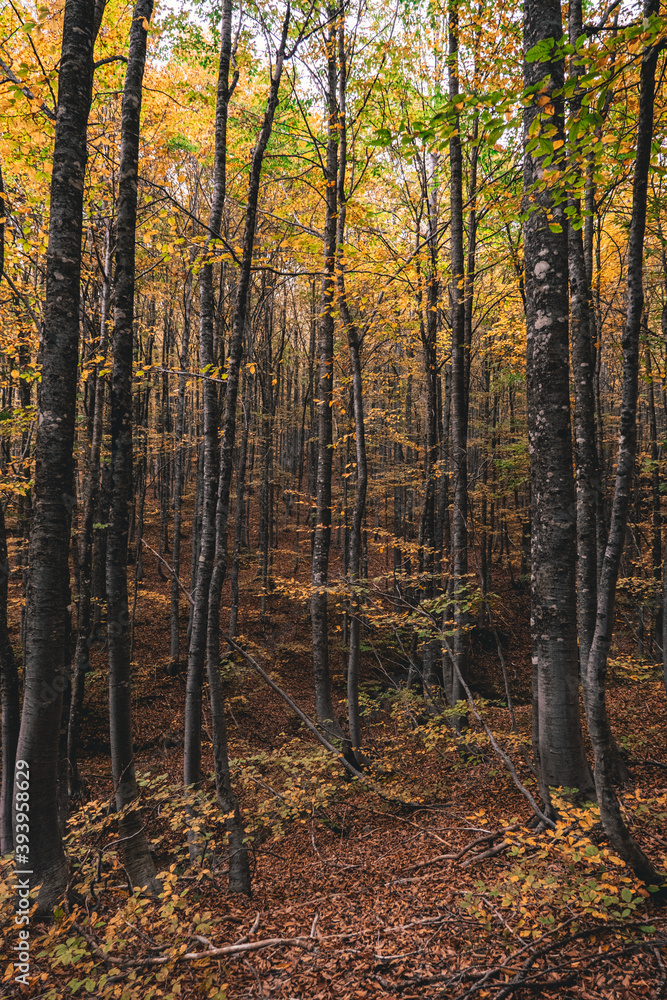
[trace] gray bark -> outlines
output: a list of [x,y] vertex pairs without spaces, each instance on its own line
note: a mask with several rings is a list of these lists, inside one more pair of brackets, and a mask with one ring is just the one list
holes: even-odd
[[[336,240],[337,250],[337,288],[342,320],[347,337],[352,378],[352,395],[354,416],[356,472],[355,493],[348,545],[348,569],[349,581],[352,588],[360,586],[362,555],[362,527],[365,513],[368,475],[365,435],[363,389],[361,363],[362,338],[350,312],[345,285],[344,250],[347,200],[346,192],[347,148],[346,92],[347,84],[347,69],[344,26],[342,21],[338,33],[338,55],[339,67],[338,90],[339,116],[338,187],[338,214]],[[359,675],[362,602],[358,593],[352,593],[349,605],[349,625],[347,673],[347,691],[349,732],[352,749],[358,762],[362,741],[359,705]]]
[[[78,769],[77,757],[80,722],[85,690],[85,677],[90,668],[90,651],[97,626],[92,617],[93,575],[93,531],[94,517],[99,501],[100,469],[100,456],[104,421],[105,399],[105,379],[97,373],[94,382],[92,431],[84,489],[83,510],[79,532],[79,596],[77,608],[77,633],[69,717],[67,751],[69,767],[69,796],[78,794],[81,788],[81,780]],[[107,348],[107,322],[108,318],[112,255],[111,222],[106,226],[104,271],[100,296],[100,329],[99,352],[105,356]]]
[[[582,229],[574,226],[580,221],[581,205],[579,198],[570,197],[567,205],[576,212],[568,224],[568,239],[572,360],[575,403],[574,412],[574,452],[576,475],[577,569],[577,617],[582,683],[586,691],[586,666],[595,627],[597,596],[597,513],[600,508],[600,482],[595,430],[595,408],[592,297]],[[581,0],[571,0],[568,15],[570,44],[574,45],[583,32]],[[576,90],[570,101],[570,115],[574,121],[581,112],[581,95]],[[575,78],[586,68],[574,59],[571,73]],[[569,168],[576,182],[576,148],[570,151],[574,162]]]
[[337,73],[335,7],[328,7],[329,27],[326,43],[327,57],[327,99],[328,129],[326,153],[326,209],[324,231],[324,253],[318,337],[319,365],[319,381],[317,394],[318,426],[315,523],[313,532],[311,617],[313,646],[313,666],[317,719],[325,728],[329,738],[344,739],[343,733],[335,713],[331,693],[328,641],[328,605],[327,592],[331,526],[331,485],[333,446],[332,412],[333,388],[334,315],[337,199],[338,139]]
[[[627,310],[622,340],[623,362],[622,394],[616,476],[610,528],[598,587],[597,620],[587,668],[589,695],[586,706],[589,731],[595,754],[595,783],[602,823],[615,850],[642,880],[650,884],[659,884],[665,880],[634,840],[624,821],[614,787],[614,748],[606,712],[606,670],[614,623],[615,595],[629,512],[633,471],[636,456],[639,359],[639,340],[644,303],[643,280],[643,247],[646,223],[647,192],[652,143],[655,75],[659,46],[655,44],[644,49],[641,63],[637,134],[637,152],[634,170],[631,222],[627,258]],[[659,0],[646,0],[643,17],[647,20],[659,13]]]
[[[568,265],[566,216],[548,184],[538,186],[544,175],[544,159],[529,148],[531,126],[554,129],[553,139],[564,138],[562,87],[564,71],[562,57],[548,62],[524,62],[524,79],[528,88],[546,79],[547,110],[539,112],[535,97],[525,109],[524,204],[530,213],[524,225],[524,245],[527,345],[527,394],[531,487],[531,625],[538,708],[536,753],[543,786],[566,786],[588,794],[592,789],[592,781],[584,752],[580,718],[575,586],[576,527],[569,398],[568,303]],[[545,38],[559,42],[562,36],[561,0],[526,0],[524,7],[524,52]]]
[[[153,0],[137,0],[131,23],[128,58],[123,96],[117,215],[117,240],[115,253],[113,355],[110,401],[111,421],[111,503],[107,547],[107,609],[109,664],[109,703],[111,759],[117,809],[119,814],[139,798],[134,766],[132,715],[131,627],[128,609],[127,569],[130,508],[133,500],[132,466],[133,456],[132,423],[132,374],[135,297],[135,254],[140,122],[147,35],[145,26],[152,14]],[[155,871],[138,807],[133,807],[118,816],[124,866],[133,885],[157,890]]]
[[68,684],[66,645],[73,460],[78,356],[82,218],[88,118],[91,100],[95,27],[95,0],[67,0],[65,7],[50,204],[50,216],[46,274],[46,297],[40,354],[42,380],[38,394],[35,480],[26,617],[24,697],[17,758],[28,763],[30,778],[30,851],[16,855],[16,871],[31,870],[30,885],[41,885],[38,898],[40,911],[50,911],[66,891],[67,869],[58,820],[57,795],[59,738],[64,688]]
[[[194,605],[188,656],[185,715],[184,782],[186,786],[198,786],[201,779],[201,743],[202,689],[206,656],[206,642],[209,607],[209,594],[216,541],[215,517],[217,496],[219,415],[216,383],[205,378],[201,385],[203,417],[203,465],[201,481],[202,503],[196,582],[193,588]],[[205,257],[210,253],[212,241],[220,238],[226,191],[227,128],[229,102],[234,83],[229,80],[232,46],[232,1],[225,0],[222,23],[216,109],[213,190]],[[199,277],[200,311],[199,338],[199,352],[201,368],[213,365],[214,305],[213,264],[205,259]]]
[[[450,248],[452,281],[450,287],[452,346],[451,400],[452,418],[452,449],[451,454],[454,477],[454,505],[452,523],[452,541],[455,636],[453,651],[458,669],[453,670],[449,699],[452,706],[465,697],[461,681],[467,674],[467,614],[461,606],[465,603],[468,565],[467,498],[467,452],[469,343],[466,347],[466,299],[470,299],[470,311],[472,306],[472,288],[468,296],[465,280],[463,233],[463,168],[459,116],[455,114],[455,128],[449,142],[450,166]],[[450,0],[449,13],[449,95],[454,104],[459,93],[458,60],[458,0]],[[474,240],[474,226],[470,238]]]

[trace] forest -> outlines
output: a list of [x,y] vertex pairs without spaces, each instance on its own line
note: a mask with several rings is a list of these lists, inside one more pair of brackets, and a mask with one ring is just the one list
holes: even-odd
[[471,998],[667,999],[667,208],[667,11],[655,0],[196,0],[6,0],[0,7],[0,870],[0,996],[51,1000],[88,995],[105,1000]]

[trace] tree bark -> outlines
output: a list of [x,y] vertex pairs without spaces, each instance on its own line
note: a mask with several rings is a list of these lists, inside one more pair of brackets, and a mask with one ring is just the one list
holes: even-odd
[[[105,399],[105,379],[96,372],[94,383],[94,396],[92,429],[84,489],[83,510],[79,531],[79,596],[77,610],[77,634],[69,718],[67,752],[69,767],[69,793],[71,797],[81,791],[81,782],[77,760],[80,722],[85,690],[85,677],[90,667],[90,651],[97,625],[92,616],[93,582],[93,533],[94,515],[99,502],[100,458],[104,421]],[[99,353],[106,356],[107,344],[107,323],[109,307],[112,258],[111,222],[106,226],[104,269],[100,299],[100,328]]]
[[[527,396],[531,486],[531,626],[538,695],[537,745],[536,752],[543,786],[565,786],[589,794],[593,784],[583,748],[580,718],[575,586],[576,528],[569,399],[568,300],[568,265],[566,215],[550,185],[545,158],[534,151],[534,139],[544,127],[553,130],[553,138],[564,142],[563,88],[563,59],[557,56],[547,61],[524,62],[525,85],[536,89],[542,82],[541,101],[547,96],[550,102],[540,111],[535,92],[524,113],[524,207],[529,213],[524,225],[524,240],[527,352]],[[562,39],[561,0],[526,0],[524,7],[524,54],[540,41]]]
[[[368,474],[365,435],[363,390],[361,363],[362,339],[351,315],[346,294],[344,252],[347,201],[346,188],[347,156],[347,130],[346,107],[347,72],[344,23],[342,18],[338,33],[338,103],[339,107],[338,192],[338,214],[336,240],[338,299],[344,328],[347,334],[352,380],[352,394],[354,418],[356,470],[355,493],[348,545],[348,574],[351,587],[359,590],[362,558],[362,526],[365,514]],[[361,761],[359,753],[362,742],[359,702],[359,675],[362,601],[359,594],[352,592],[349,604],[349,625],[347,675],[347,690],[349,733],[353,753],[358,765]]]
[[[569,197],[567,206],[575,213],[569,218],[568,239],[572,360],[575,404],[574,411],[574,452],[576,477],[577,569],[577,617],[582,683],[586,692],[586,668],[595,626],[597,598],[597,512],[600,506],[600,478],[595,433],[595,405],[592,315],[592,296],[581,225],[581,203],[579,197]],[[583,32],[581,0],[571,0],[568,13],[569,41],[574,47]],[[581,96],[576,89],[570,101],[570,117],[574,122],[581,113]],[[575,78],[586,69],[574,56],[571,72]],[[577,178],[577,148],[569,151],[575,163],[569,167],[575,182]]]
[[223,435],[220,450],[219,477],[217,500],[214,562],[209,594],[207,633],[207,660],[213,731],[216,789],[218,802],[226,817],[225,823],[229,838],[230,856],[229,889],[250,895],[251,887],[249,860],[238,802],[231,784],[227,748],[223,699],[219,675],[220,655],[220,611],[221,593],[227,570],[228,529],[239,379],[250,287],[253,249],[257,224],[257,209],[263,159],[272,131],[284,61],[291,11],[288,3],[282,26],[281,40],[276,54],[266,107],[259,136],[251,159],[243,241],[243,254],[235,301],[228,362],[224,409]]
[[[27,762],[30,779],[30,849],[16,853],[16,871],[29,870],[31,886],[41,884],[38,899],[40,911],[50,911],[66,890],[67,873],[57,809],[58,753],[63,693],[68,682],[66,650],[69,578],[69,552],[72,499],[72,482],[78,355],[82,220],[88,115],[91,103],[95,25],[95,0],[67,0],[65,7],[51,191],[46,276],[46,299],[40,353],[42,380],[38,394],[35,482],[26,617],[24,700],[16,759]],[[14,840],[22,824],[14,813]]]
[[[202,382],[203,438],[202,508],[196,582],[193,588],[194,606],[189,646],[185,714],[184,784],[197,787],[201,779],[201,743],[202,689],[206,656],[206,643],[210,588],[216,542],[215,518],[217,495],[219,414],[216,383],[205,378]],[[213,191],[204,260],[199,277],[200,313],[199,336],[199,355],[202,369],[213,365],[214,307],[213,264],[207,258],[213,241],[220,238],[226,191],[227,127],[229,101],[236,82],[229,79],[232,49],[232,0],[224,0],[216,107]]]
[[[644,303],[643,280],[643,249],[646,221],[647,193],[653,131],[655,73],[660,45],[654,43],[644,49],[641,62],[636,155],[633,180],[632,210],[627,258],[627,309],[622,341],[623,361],[622,394],[616,476],[610,529],[598,586],[597,619],[587,668],[589,695],[586,706],[589,731],[595,755],[595,783],[603,826],[615,850],[644,882],[658,885],[665,880],[634,840],[624,821],[614,787],[614,750],[606,710],[606,670],[614,623],[615,595],[629,512],[633,471],[636,456],[639,359],[639,341]],[[659,14],[659,0],[648,0],[644,5],[645,22]]]
[[[466,292],[463,237],[463,169],[459,114],[454,115],[455,130],[449,141],[450,165],[450,247],[452,280],[450,289],[452,345],[451,401],[452,415],[452,462],[454,473],[454,505],[452,522],[453,578],[455,634],[453,651],[458,669],[453,671],[449,700],[452,707],[466,697],[459,677],[466,678],[467,644],[467,614],[465,610],[468,561],[467,510],[467,450],[469,347],[466,343]],[[449,97],[455,107],[459,94],[458,57],[459,34],[458,0],[449,0]]]
[[324,229],[324,253],[318,337],[319,363],[319,381],[317,398],[318,422],[316,503],[311,572],[312,593],[311,600],[311,614],[313,649],[313,666],[317,719],[325,728],[329,739],[345,739],[336,716],[331,694],[328,641],[328,601],[327,594],[331,525],[331,485],[333,446],[332,408],[333,404],[334,301],[335,293],[338,145],[336,8],[328,6],[329,29],[326,41],[327,61],[327,76],[326,91],[328,122],[326,154],[326,209]]
[[[174,574],[172,578],[170,622],[171,642],[169,673],[174,676],[180,669],[180,588],[179,584],[181,545],[182,500],[184,483],[186,448],[185,438],[186,388],[186,371],[189,351],[191,324],[192,272],[191,267],[187,274],[184,296],[184,321],[180,357],[181,374],[179,374],[175,439],[173,506],[173,530],[172,563]],[[197,199],[195,194],[193,209],[193,214],[197,215]]]
[[140,125],[143,77],[146,57],[147,25],[152,14],[153,0],[137,0],[131,24],[127,67],[123,94],[117,216],[117,240],[115,253],[113,355],[110,401],[111,423],[111,504],[107,546],[107,613],[109,664],[109,702],[111,758],[124,866],[133,885],[148,886],[156,892],[155,870],[138,807],[127,808],[139,798],[134,766],[132,717],[130,617],[128,611],[127,569],[130,508],[133,500],[132,375],[135,292],[135,253]]

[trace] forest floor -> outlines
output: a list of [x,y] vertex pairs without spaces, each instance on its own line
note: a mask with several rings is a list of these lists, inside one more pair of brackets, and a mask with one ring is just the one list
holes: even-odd
[[[159,900],[130,895],[117,851],[110,771],[104,650],[97,651],[89,679],[79,767],[88,782],[86,801],[72,814],[67,845],[78,902],[58,912],[56,922],[31,926],[31,982],[17,986],[11,965],[14,936],[9,889],[1,890],[3,952],[9,959],[0,995],[50,998],[87,995],[124,998],[291,998],[345,1000],[373,998],[522,998],[544,994],[562,998],[667,998],[667,915],[606,845],[595,807],[561,802],[558,829],[535,836],[529,807],[474,719],[463,741],[456,741],[444,716],[430,717],[420,696],[393,686],[377,667],[380,661],[391,674],[391,651],[380,635],[364,656],[363,706],[367,753],[376,790],[347,779],[341,765],[319,746],[284,702],[240,659],[227,665],[228,726],[234,784],[241,798],[252,860],[253,898],[228,894],[223,829],[210,777],[195,806],[210,839],[201,866],[189,866],[181,780],[185,676],[168,677],[169,582],[158,579],[153,558],[146,552],[136,611],[134,722],[137,767],[143,791],[145,824],[165,892]],[[632,657],[622,648],[616,651],[609,698],[614,728],[633,775],[621,796],[634,833],[658,867],[667,870],[667,715],[658,666]],[[500,578],[496,609],[516,713],[517,733],[512,733],[497,652],[483,632],[473,639],[473,667],[484,718],[532,792],[536,787],[524,757],[530,746],[530,673],[527,596]],[[265,617],[250,561],[243,574],[238,638],[309,716],[314,715],[307,607],[302,595],[270,594]],[[341,636],[332,641],[333,686],[342,716],[346,705]],[[213,772],[208,716],[205,711],[204,772]],[[212,946],[233,949],[214,958],[192,958]]]

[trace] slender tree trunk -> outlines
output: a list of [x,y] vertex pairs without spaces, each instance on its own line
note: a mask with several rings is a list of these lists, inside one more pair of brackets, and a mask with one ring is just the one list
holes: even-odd
[[333,447],[332,407],[333,402],[334,301],[335,293],[338,139],[336,8],[329,6],[327,10],[330,25],[326,42],[327,60],[327,99],[328,129],[326,153],[326,210],[324,230],[324,254],[318,341],[319,357],[319,382],[317,395],[318,425],[316,504],[311,573],[312,590],[311,611],[315,697],[317,718],[326,729],[329,738],[344,739],[343,733],[335,713],[331,693],[328,641],[328,604],[327,593],[331,527],[331,486]]
[[[599,493],[600,487],[597,450],[594,430],[595,419],[594,364],[592,341],[591,293],[582,232],[575,224],[580,218],[581,206],[579,198],[569,198],[568,205],[576,213],[568,224],[568,239],[572,360],[575,402],[574,415],[574,451],[576,474],[577,578],[577,617],[582,683],[586,692],[586,666],[595,627],[597,596],[597,513],[600,503]],[[571,0],[569,10],[569,43],[575,45],[583,30],[581,0]],[[581,98],[577,90],[570,101],[570,114],[574,122],[581,113]],[[575,77],[585,70],[575,60],[572,71]],[[576,148],[570,152],[576,163]]]
[[276,54],[266,107],[259,136],[253,152],[250,170],[244,227],[242,260],[234,305],[231,336],[229,345],[222,439],[220,448],[219,478],[216,517],[216,536],[214,565],[210,584],[207,645],[209,658],[219,664],[220,634],[220,607],[222,588],[226,578],[228,561],[228,529],[234,450],[236,435],[236,413],[238,398],[239,376],[243,350],[243,340],[248,310],[253,253],[257,224],[257,208],[263,159],[271,135],[282,75],[290,17],[289,5],[283,21],[281,40]]
[[[65,7],[50,204],[49,237],[46,272],[46,298],[40,355],[42,379],[38,395],[35,480],[26,617],[24,696],[17,759],[28,764],[30,781],[30,847],[16,851],[16,871],[28,870],[31,885],[41,885],[38,898],[40,911],[50,911],[66,889],[67,869],[58,819],[57,797],[59,737],[68,658],[66,651],[69,578],[69,549],[72,500],[72,480],[78,356],[82,218],[88,117],[91,103],[95,25],[95,0],[67,0]],[[22,813],[14,813],[14,841],[25,825]]]
[[244,416],[244,423],[237,471],[236,484],[237,493],[235,510],[234,543],[232,562],[229,631],[230,638],[236,637],[238,620],[240,555],[242,546],[245,503],[245,481],[247,461],[249,429],[250,424],[245,404],[246,388],[242,389]]
[[[569,398],[567,225],[563,207],[548,186],[537,188],[544,169],[534,146],[537,135],[546,127],[563,143],[563,60],[557,57],[550,61],[524,62],[525,84],[530,87],[545,80],[549,103],[541,111],[536,99],[525,109],[524,202],[529,214],[524,224],[524,245],[527,341],[527,394],[532,506],[532,634],[538,697],[537,742],[536,751],[543,786],[566,786],[589,794],[593,785],[584,751],[580,721],[575,588],[576,529]],[[524,7],[524,52],[543,40],[559,41],[562,36],[561,0],[526,0]]]
[[[95,377],[92,429],[84,489],[83,510],[79,531],[79,597],[77,611],[77,638],[75,652],[68,732],[67,754],[69,765],[69,793],[72,797],[81,791],[81,783],[77,760],[80,723],[84,697],[86,675],[90,667],[90,651],[97,625],[92,616],[93,582],[93,531],[94,517],[99,501],[101,443],[104,425],[105,395],[105,380],[98,372]],[[105,357],[107,349],[107,324],[109,308],[112,256],[111,223],[106,226],[104,271],[100,299],[100,330],[99,353]]]
[[[656,584],[656,592],[659,590],[662,570],[662,541],[661,518],[660,474],[659,449],[655,400],[654,379],[652,368],[650,343],[646,343],[646,360],[648,384],[649,419],[651,468],[652,522],[652,574]],[[662,602],[659,602],[656,613],[655,626],[655,635],[657,640],[661,642],[662,636]],[[650,637],[653,644],[653,630]]]
[[264,118],[251,161],[243,241],[243,254],[235,301],[227,371],[223,432],[220,450],[220,465],[216,519],[215,556],[209,596],[207,648],[208,673],[213,729],[216,787],[218,803],[225,814],[230,850],[230,866],[229,885],[231,891],[251,894],[249,860],[238,802],[231,784],[227,750],[223,700],[219,675],[220,649],[220,609],[221,593],[227,570],[227,539],[234,449],[236,432],[236,414],[240,368],[249,297],[253,249],[257,224],[257,209],[263,159],[272,131],[284,61],[290,18],[289,4],[283,22],[280,44],[276,54]]
[[[614,750],[606,709],[606,670],[614,623],[615,594],[628,520],[633,470],[636,456],[639,343],[644,300],[643,283],[643,247],[646,223],[647,192],[652,146],[655,74],[660,45],[654,44],[644,49],[641,65],[637,134],[637,152],[634,170],[632,208],[627,260],[627,311],[622,340],[623,360],[622,396],[616,476],[610,529],[598,587],[597,621],[587,668],[589,693],[586,705],[589,731],[595,754],[595,783],[602,823],[615,850],[642,880],[650,884],[658,884],[665,881],[632,837],[624,821],[614,789]],[[647,0],[644,6],[645,21],[658,15],[660,0]]]
[[132,426],[132,369],[135,292],[135,257],[140,121],[148,23],[152,14],[153,0],[138,0],[133,12],[122,111],[114,287],[113,364],[111,382],[112,495],[107,547],[107,598],[109,665],[109,701],[111,758],[124,866],[133,885],[157,888],[154,867],[138,807],[127,808],[139,798],[134,766],[131,683],[130,620],[128,609],[127,569],[130,507],[133,499],[132,467],[133,455]]
[[[8,583],[10,574],[8,557],[4,506],[0,502],[0,683],[2,746],[2,783],[0,791],[0,854],[5,855],[13,851],[13,805],[14,773],[20,724],[19,686],[17,669],[8,629],[7,612]],[[4,234],[6,210],[2,173],[0,169],[0,214],[3,220],[0,224],[0,283],[4,272]]]
[[[185,434],[186,386],[187,377],[185,373],[188,358],[191,323],[192,274],[190,269],[187,277],[184,307],[184,323],[180,357],[181,374],[179,375],[175,437],[174,483],[173,498],[173,533],[172,562],[173,574],[171,586],[171,610],[170,615],[171,649],[169,671],[173,676],[180,670],[180,588],[179,584],[181,541],[182,497],[184,485],[185,457],[186,453]],[[193,215],[197,213],[197,203],[195,198]]]
[[[346,194],[347,150],[346,96],[347,74],[344,22],[342,18],[338,33],[338,57],[339,65],[338,90],[339,118],[338,183],[338,214],[336,238],[338,299],[348,343],[352,378],[352,395],[354,416],[356,471],[355,494],[348,544],[349,557],[347,570],[352,588],[360,588],[362,545],[362,528],[365,512],[368,474],[365,435],[363,388],[361,364],[361,339],[356,325],[352,319],[346,294],[344,256],[347,199]],[[359,706],[359,680],[361,617],[362,601],[359,594],[353,593],[350,598],[347,676],[347,688],[349,732],[353,752],[358,762],[362,739]]]
[[[223,435],[219,464],[219,482],[214,477],[212,452],[204,471],[205,496],[201,545],[188,671],[189,717],[186,721],[186,743],[185,782],[190,786],[200,780],[201,683],[205,659],[207,663],[212,717],[217,799],[225,814],[230,846],[230,890],[250,894],[250,878],[248,858],[238,804],[230,782],[224,714],[219,672],[220,597],[227,566],[227,532],[239,375],[249,291],[262,162],[272,129],[282,72],[290,16],[288,7],[270,86],[266,110],[251,162],[243,243],[243,255],[235,303],[227,370]],[[209,230],[214,237],[219,234],[225,193],[226,161],[226,127],[230,88],[228,83],[231,52],[231,1],[227,0],[224,7],[216,126],[215,188]],[[200,314],[201,342],[208,351],[209,337],[212,348],[212,285],[203,284],[209,264],[204,266],[200,280]],[[205,448],[210,451],[216,443],[208,439]]]
[[[193,592],[194,604],[188,655],[185,716],[184,781],[186,786],[198,787],[201,779],[201,745],[202,689],[206,656],[206,640],[209,609],[209,593],[216,542],[215,514],[217,497],[219,415],[216,383],[209,379],[203,379],[201,387],[204,425],[203,436],[202,510],[196,582]],[[215,123],[215,155],[213,173],[213,191],[204,260],[199,277],[200,312],[199,351],[201,368],[213,365],[214,307],[213,263],[207,258],[213,249],[214,241],[220,238],[226,191],[227,126],[229,103],[238,76],[230,83],[229,76],[232,52],[232,0],[224,0]],[[200,846],[193,843],[190,848],[193,859],[199,854]]]
[[[454,671],[449,699],[452,706],[465,697],[459,676],[467,677],[467,615],[465,611],[468,562],[467,512],[467,422],[467,376],[469,372],[469,347],[465,344],[466,324],[466,291],[464,265],[463,226],[463,174],[459,116],[455,114],[455,130],[449,142],[450,164],[450,208],[451,212],[450,233],[451,271],[452,389],[452,461],[454,472],[454,503],[452,531],[454,607],[455,628],[454,649],[458,670]],[[449,0],[449,96],[455,107],[459,91],[458,60],[459,0]]]

